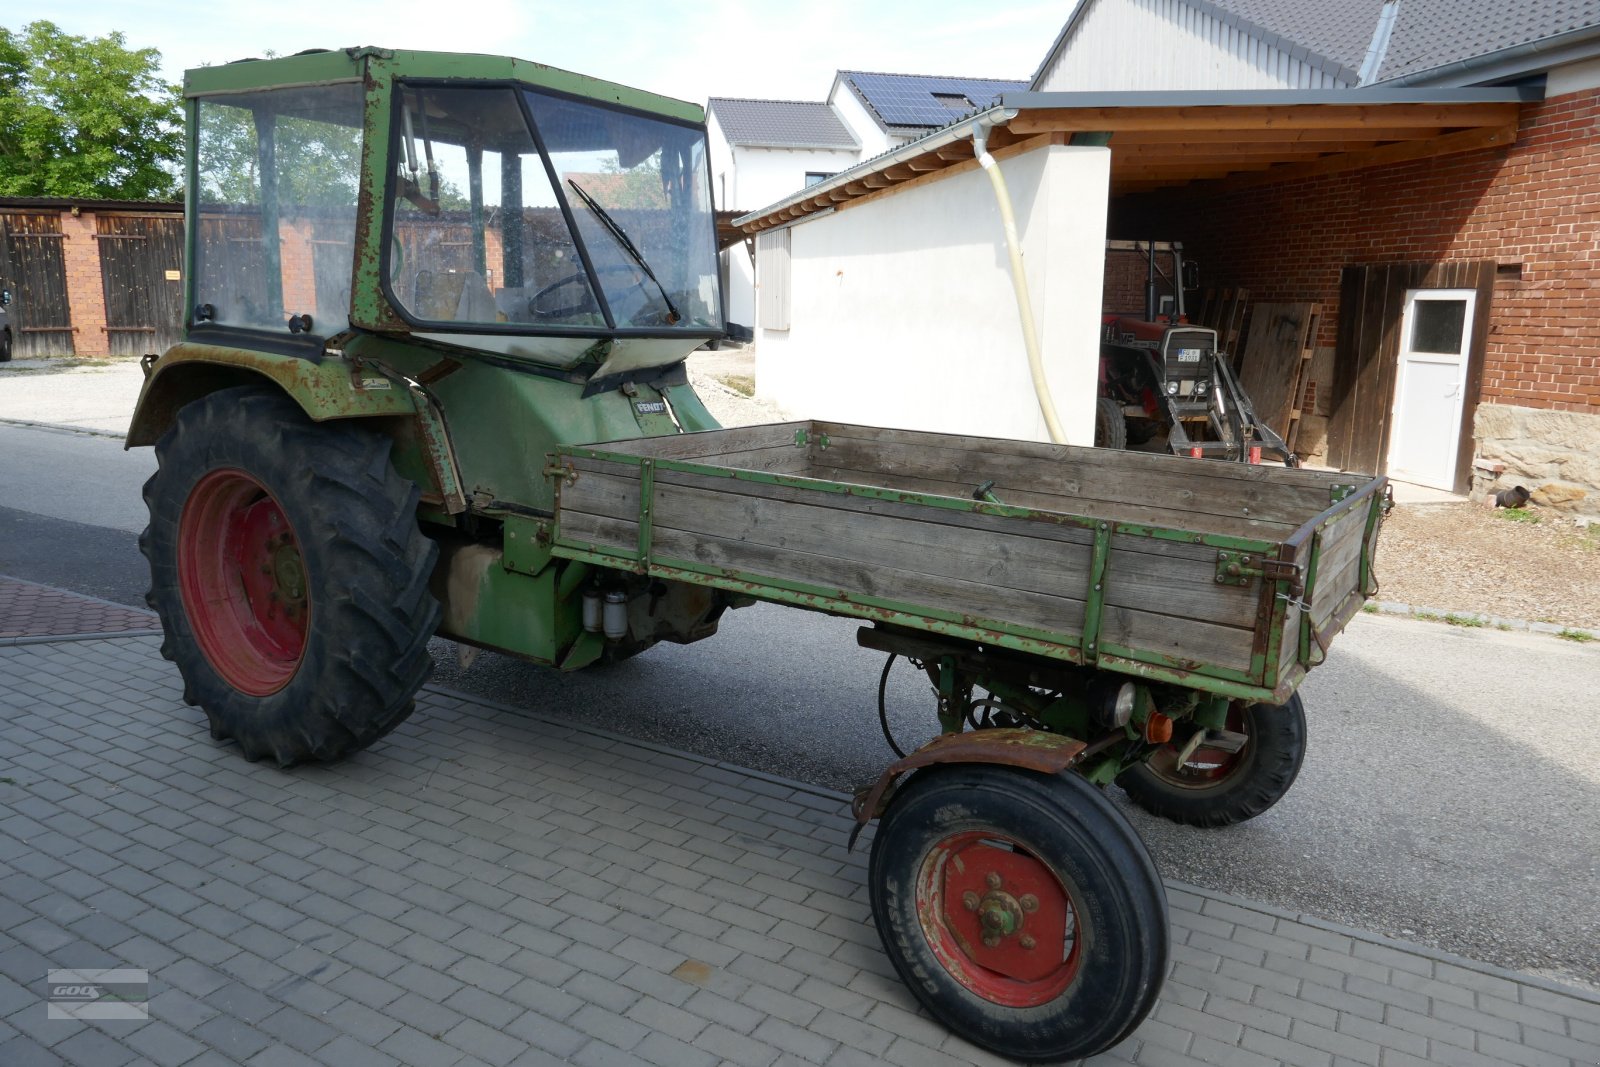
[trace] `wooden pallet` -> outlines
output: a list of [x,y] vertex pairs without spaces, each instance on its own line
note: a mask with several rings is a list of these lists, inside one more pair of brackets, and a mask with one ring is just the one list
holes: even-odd
[[1257,416],[1281,436],[1292,450],[1303,413],[1303,399],[1320,323],[1321,305],[1309,303],[1265,303],[1254,306],[1240,369],[1240,382],[1255,408]]

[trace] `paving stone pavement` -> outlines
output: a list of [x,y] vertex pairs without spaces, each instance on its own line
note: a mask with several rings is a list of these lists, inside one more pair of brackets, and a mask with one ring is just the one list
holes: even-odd
[[[424,691],[417,714],[376,748],[339,765],[281,771],[212,741],[151,637],[0,646],[0,1066],[191,1067],[208,1064],[457,1067],[512,1064],[801,1065],[1000,1063],[923,1015],[880,951],[864,897],[864,852],[844,852],[848,819],[842,796],[437,690]],[[1173,967],[1158,1008],[1130,1039],[1092,1064],[1519,1065],[1600,1064],[1600,997],[1205,891],[1172,885]],[[150,971],[149,1021],[49,1021],[41,985],[46,969],[129,966]]]
[[27,581],[0,576],[0,643],[18,643],[40,638],[107,634],[160,632],[157,616],[153,613]]

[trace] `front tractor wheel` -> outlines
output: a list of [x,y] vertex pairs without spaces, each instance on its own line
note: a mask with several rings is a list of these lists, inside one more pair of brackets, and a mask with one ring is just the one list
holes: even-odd
[[1247,820],[1267,811],[1287,793],[1298,776],[1307,748],[1307,728],[1302,700],[1296,693],[1283,706],[1234,702],[1228,711],[1227,732],[1235,738],[1243,737],[1243,746],[1212,747],[1203,739],[1181,762],[1180,739],[1154,749],[1144,762],[1125,771],[1115,779],[1133,801],[1150,813],[1183,824],[1206,827],[1226,826]]
[[1059,1060],[1092,1055],[1124,1040],[1152,1009],[1166,969],[1169,935],[1164,889],[1148,853],[1129,824],[1094,786],[1071,774],[1051,777],[997,766],[964,765],[922,771],[894,797],[878,828],[871,855],[869,886],[874,917],[887,953],[899,974],[931,1013],[963,1038],[999,1054],[1025,1060]]
[[235,740],[248,760],[270,757],[283,767],[305,760],[329,761],[365,747],[403,721],[432,665],[426,648],[440,609],[427,589],[438,547],[417,528],[418,489],[393,471],[388,439],[344,424],[313,424],[289,398],[267,389],[243,387],[219,391],[185,406],[156,446],[159,467],[143,488],[151,520],[139,542],[152,570],[149,604],[160,614],[165,636],[161,652],[177,663],[185,684],[185,700],[205,710],[214,738]]

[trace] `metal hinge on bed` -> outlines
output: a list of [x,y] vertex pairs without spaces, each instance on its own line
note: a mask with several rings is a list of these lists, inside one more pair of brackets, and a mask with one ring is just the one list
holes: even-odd
[[1299,566],[1293,562],[1265,559],[1258,555],[1234,551],[1218,550],[1215,577],[1216,583],[1242,586],[1248,585],[1253,578],[1263,578],[1269,581],[1291,581],[1298,589],[1303,579],[1303,575]]

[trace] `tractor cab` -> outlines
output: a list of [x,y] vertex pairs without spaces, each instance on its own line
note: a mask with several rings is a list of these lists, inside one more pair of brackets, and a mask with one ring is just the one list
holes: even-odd
[[[699,108],[520,60],[351,49],[190,72],[196,176],[190,339],[235,345],[315,348],[349,330],[460,348],[570,371],[611,362],[607,374],[670,364],[723,331],[705,134]],[[305,82],[288,76],[287,63],[306,67]]]

